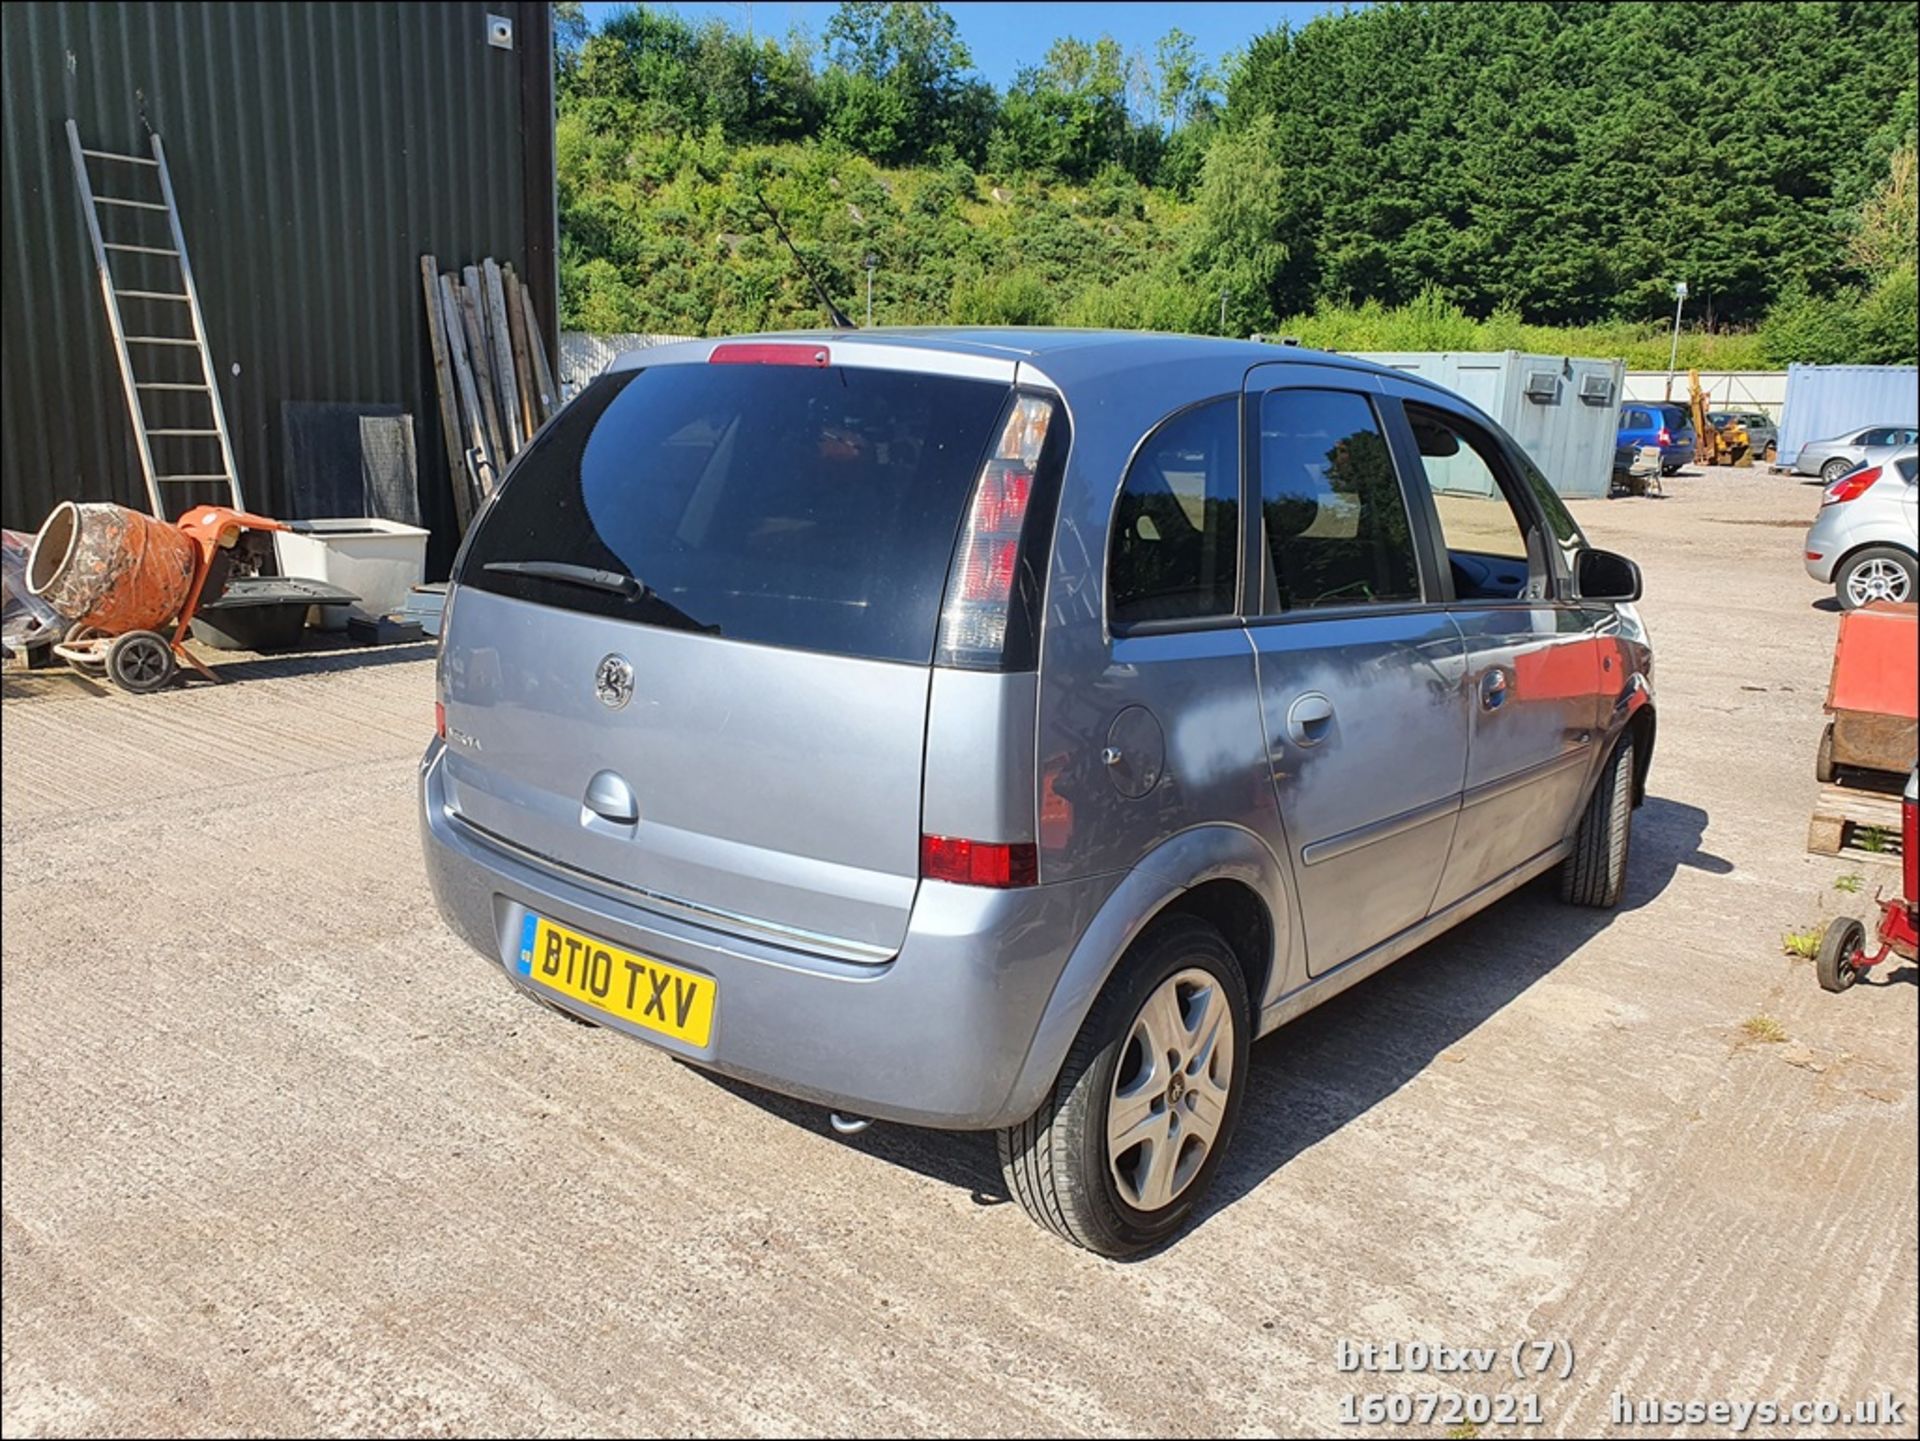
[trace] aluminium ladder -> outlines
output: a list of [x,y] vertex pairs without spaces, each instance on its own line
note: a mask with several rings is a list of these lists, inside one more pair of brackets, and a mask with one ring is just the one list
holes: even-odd
[[[69,118],[66,131],[152,512],[163,521],[173,520],[163,487],[183,483],[225,483],[233,509],[245,510],[237,469],[162,143],[158,133],[150,133],[151,158],[84,148],[75,121]],[[136,219],[154,211],[166,215],[171,245],[139,244],[102,238],[102,206],[126,211]],[[177,270],[179,289],[123,288],[116,283],[108,252],[139,256],[170,260],[167,271]],[[159,200],[95,193],[87,166],[91,159],[157,178]],[[208,413],[180,424],[149,424],[144,393],[202,398]],[[178,371],[135,369],[135,348],[159,356],[185,347],[196,350],[200,380],[181,380]],[[167,325],[142,323],[140,333],[129,334],[121,301],[136,301],[136,313],[164,314],[172,306],[185,305],[192,335],[167,334]],[[211,460],[162,473],[155,463],[156,438],[167,453],[218,446],[218,470]]]

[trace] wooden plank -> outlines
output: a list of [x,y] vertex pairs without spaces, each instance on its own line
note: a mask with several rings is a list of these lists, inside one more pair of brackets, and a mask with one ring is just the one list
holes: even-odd
[[464,267],[465,285],[458,290],[467,337],[469,361],[473,371],[497,476],[511,458],[512,452],[507,444],[506,435],[497,406],[487,331],[482,312],[482,284],[477,267]]
[[530,349],[532,353],[539,405],[538,418],[543,422],[560,406],[560,394],[549,365],[543,333],[540,329],[530,292],[522,285],[521,298]]
[[505,433],[510,443],[510,454],[517,454],[527,438],[527,430],[521,425],[511,333],[507,322],[502,274],[496,261],[489,256],[481,264],[485,316],[487,320],[497,399]]
[[464,457],[468,451],[476,452],[487,468],[487,477],[498,476],[497,461],[491,450],[477,384],[471,368],[462,306],[457,284],[450,274],[440,277],[443,317],[464,418],[461,474],[464,481],[476,495],[483,497],[489,487],[467,467]]
[[[1898,796],[1828,784],[1822,786],[1810,821],[1807,848],[1813,853],[1867,862],[1897,863],[1901,856],[1903,840]],[[1877,833],[1877,842],[1864,845],[1868,832]]]
[[1892,830],[1897,836],[1901,823],[1899,795],[1831,784],[1822,785],[1814,810],[1815,814],[1835,817],[1865,825],[1877,826]]
[[459,531],[463,536],[470,522],[473,507],[471,489],[465,476],[456,387],[447,342],[436,258],[429,253],[420,258],[426,321],[435,374],[440,416],[449,469],[449,481],[454,501]]
[[515,397],[519,407],[523,434],[530,438],[538,426],[533,390],[531,358],[528,352],[524,315],[521,303],[521,287],[512,265],[502,266],[502,276],[506,305],[506,313],[515,362]]

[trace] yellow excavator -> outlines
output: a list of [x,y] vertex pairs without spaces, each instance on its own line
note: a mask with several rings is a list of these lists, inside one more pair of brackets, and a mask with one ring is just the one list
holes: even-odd
[[1745,426],[1730,415],[1725,425],[1717,427],[1709,421],[1709,401],[1697,369],[1689,369],[1690,406],[1696,440],[1696,463],[1704,465],[1724,465],[1747,469],[1753,465],[1751,438]]

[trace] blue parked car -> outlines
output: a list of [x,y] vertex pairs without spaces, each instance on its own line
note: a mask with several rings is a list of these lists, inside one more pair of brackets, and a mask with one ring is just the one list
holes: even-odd
[[1634,402],[1622,406],[1617,437],[1616,470],[1627,470],[1640,446],[1657,445],[1661,451],[1661,473],[1669,476],[1694,458],[1696,439],[1690,416],[1684,406],[1668,402]]

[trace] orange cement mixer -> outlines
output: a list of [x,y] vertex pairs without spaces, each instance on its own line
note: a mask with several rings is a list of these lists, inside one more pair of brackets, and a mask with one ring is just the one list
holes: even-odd
[[213,679],[213,674],[181,645],[199,600],[215,598],[225,582],[225,557],[246,530],[288,530],[283,522],[218,506],[198,506],[171,524],[115,504],[62,502],[37,534],[28,562],[28,591],[73,621],[54,653],[84,671],[103,671],[121,688],[136,692],[156,690],[170,682],[181,660]]

